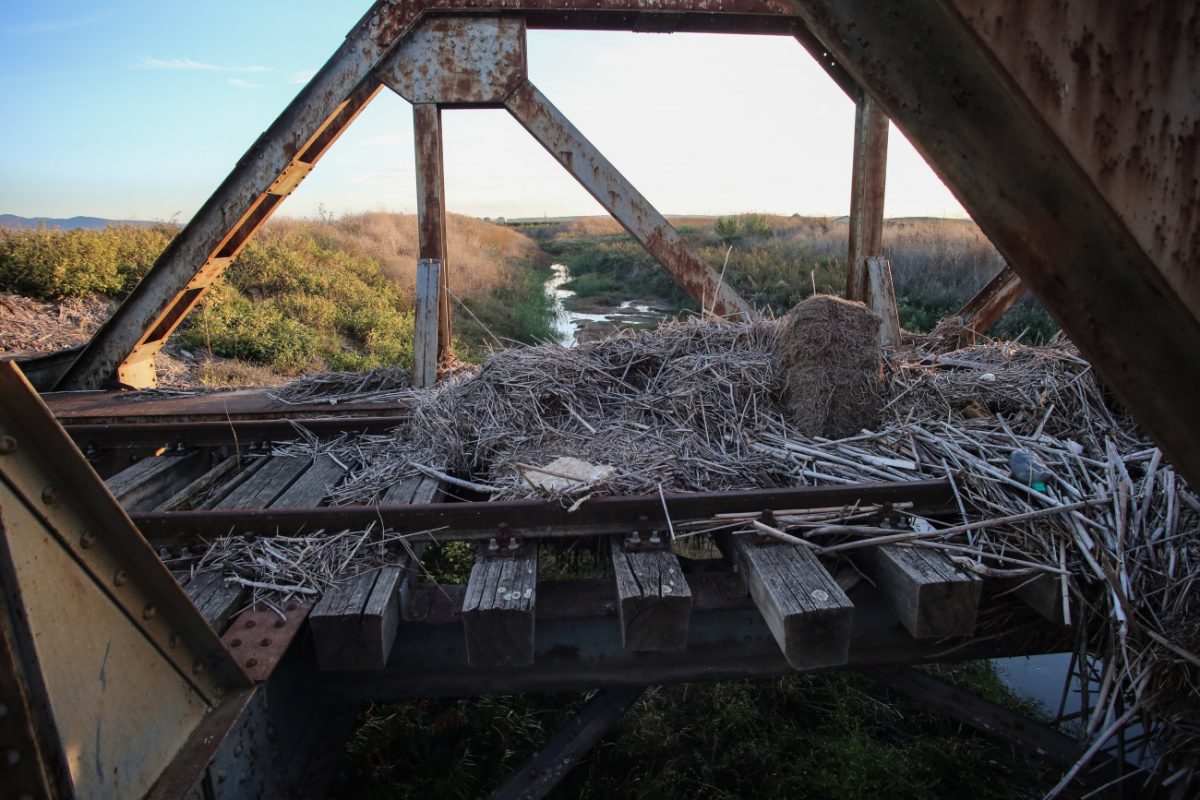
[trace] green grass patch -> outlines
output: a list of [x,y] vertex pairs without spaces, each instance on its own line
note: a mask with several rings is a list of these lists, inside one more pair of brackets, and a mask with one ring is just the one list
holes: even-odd
[[[837,798],[971,798],[979,800],[1041,796],[1058,777],[1052,769],[889,692],[855,672],[651,688],[551,796],[567,798]],[[582,705],[588,695],[575,693],[550,696],[519,696],[427,701],[372,707],[343,754],[332,796],[364,798],[484,797],[524,761]],[[957,681],[973,688],[995,680],[989,665],[981,664],[953,671]]]

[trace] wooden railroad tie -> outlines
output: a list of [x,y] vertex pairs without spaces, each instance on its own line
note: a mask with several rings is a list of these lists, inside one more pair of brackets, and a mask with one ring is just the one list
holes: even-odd
[[629,549],[625,542],[613,538],[611,552],[623,646],[630,651],[664,651],[681,650],[686,648],[690,616],[693,602],[689,586],[682,572],[678,558],[668,549]]
[[525,665],[533,663],[535,650],[535,620],[538,548],[536,542],[517,543],[515,538],[482,544],[471,571],[462,608],[462,615],[468,662],[472,666],[502,666]]
[[935,550],[895,545],[881,545],[863,550],[862,560],[883,594],[894,609],[900,621],[913,637],[919,639],[970,635],[974,630],[983,582],[980,577],[954,564],[945,553]]
[[855,607],[840,587],[806,546],[778,543],[759,543],[749,535],[731,536],[730,552],[741,573],[747,589],[790,665],[798,670],[837,666],[847,663]]

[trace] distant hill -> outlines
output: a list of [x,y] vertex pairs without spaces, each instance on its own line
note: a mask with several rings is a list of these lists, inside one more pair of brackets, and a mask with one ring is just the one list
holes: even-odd
[[15,229],[36,228],[43,225],[48,228],[54,228],[67,230],[78,229],[100,229],[113,225],[153,226],[156,222],[140,220],[115,220],[84,216],[79,216],[68,218],[49,218],[41,217],[29,218],[8,214],[0,214],[0,226]]

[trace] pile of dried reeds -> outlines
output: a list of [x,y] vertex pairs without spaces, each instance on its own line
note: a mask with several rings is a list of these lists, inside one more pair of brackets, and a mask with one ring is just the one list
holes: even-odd
[[368,372],[324,372],[293,381],[267,393],[273,398],[286,404],[336,404],[345,400],[383,402],[398,398],[411,387],[411,372],[405,368],[378,368]]
[[[1103,656],[1100,690],[1084,724],[1098,748],[1134,719],[1156,728],[1158,753],[1174,784],[1193,781],[1200,732],[1200,625],[1191,589],[1200,574],[1200,500],[1098,383],[1089,365],[1068,345],[1041,348],[991,342],[946,353],[915,343],[887,354],[882,424],[839,440],[803,436],[789,424],[780,401],[781,376],[775,352],[780,322],[738,323],[690,320],[568,349],[552,346],[508,350],[495,355],[474,374],[436,389],[404,395],[413,410],[410,424],[387,436],[364,436],[321,445],[355,468],[337,492],[338,502],[370,502],[399,479],[416,474],[449,474],[457,485],[497,498],[559,496],[566,504],[594,494],[701,490],[952,477],[962,518],[925,531],[862,527],[842,513],[830,518],[781,518],[782,532],[831,557],[884,541],[943,550],[961,566],[1014,581],[1053,580],[1064,586],[1062,617],[1088,626],[1080,647]],[[616,468],[610,478],[549,492],[526,474],[562,455]],[[1044,464],[1051,476],[1041,492],[1014,476],[1008,462],[1017,450]]]

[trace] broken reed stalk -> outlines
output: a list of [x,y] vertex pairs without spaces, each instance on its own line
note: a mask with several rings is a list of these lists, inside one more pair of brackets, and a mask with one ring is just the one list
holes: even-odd
[[[1161,763],[1191,780],[1200,752],[1200,593],[1200,501],[1137,426],[1111,400],[1088,366],[1067,342],[1041,348],[990,342],[945,352],[959,338],[949,328],[926,338],[906,333],[906,346],[886,352],[877,425],[838,439],[801,435],[780,402],[783,379],[775,354],[782,324],[768,319],[747,323],[694,319],[566,349],[557,346],[521,347],[497,353],[474,372],[427,391],[398,390],[395,399],[411,409],[411,422],[390,433],[294,444],[278,452],[329,452],[351,468],[348,480],[334,490],[334,503],[374,502],[394,482],[436,470],[496,498],[549,497],[568,507],[592,495],[722,490],[950,477],[963,524],[919,536],[889,529],[905,546],[942,547],[950,557],[982,574],[1025,575],[1024,570],[1046,573],[1064,587],[1063,614],[1085,623],[1091,635],[1079,644],[1083,663],[1090,647],[1104,652],[1106,689],[1084,720],[1089,731],[1107,730],[1118,718],[1154,720]],[[865,534],[851,522],[871,523],[873,513],[835,509],[778,516],[768,532],[749,517],[673,523],[686,537],[717,530],[780,534],[850,556]],[[615,475],[588,484],[563,482],[550,491],[521,475],[561,455],[615,468]],[[1007,466],[1013,451],[1025,451],[1053,473],[1044,494],[1014,479]],[[271,582],[301,586],[314,584],[278,577]],[[243,553],[233,566],[249,570]]]

